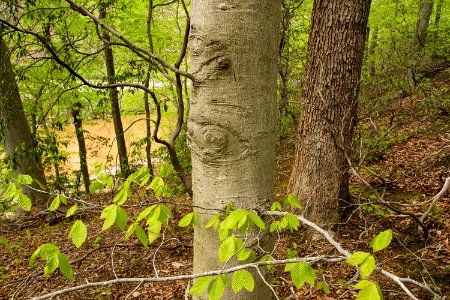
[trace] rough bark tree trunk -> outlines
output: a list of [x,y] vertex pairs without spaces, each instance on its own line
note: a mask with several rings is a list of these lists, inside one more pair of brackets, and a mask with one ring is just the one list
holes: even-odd
[[[130,166],[128,160],[126,145],[121,116],[118,93],[117,89],[110,89],[109,93],[110,97],[111,109],[113,123],[114,127],[117,146],[119,159],[120,171],[121,176],[125,178],[129,176],[131,172]],[[104,51],[105,57],[105,64],[107,72],[108,84],[115,84],[115,72],[113,51],[109,45],[110,41],[110,36],[107,32],[103,32],[102,38],[106,47]],[[100,15],[99,13],[100,20],[106,18],[106,5],[102,2],[100,6]]]
[[[280,1],[268,0],[227,1],[195,0],[192,3],[192,20],[190,44],[191,62],[191,71],[196,78],[191,95],[191,104],[188,122],[188,139],[192,154],[192,164],[193,202],[200,217],[200,223],[195,227],[194,242],[194,273],[223,268],[223,264],[219,263],[218,256],[219,239],[216,232],[204,228],[205,222],[219,210],[224,208],[232,201],[235,208],[264,210],[270,207],[273,195],[273,179],[275,130],[277,110],[276,96],[277,60],[280,17]],[[257,274],[254,293],[242,292],[236,295],[229,288],[223,299],[271,299],[271,292]],[[265,238],[260,246],[270,248],[270,238]],[[249,241],[255,242],[250,233]],[[204,294],[197,299],[206,299]],[[226,266],[237,263],[233,261]]]
[[78,144],[79,151],[80,165],[80,171],[82,176],[84,188],[86,193],[89,194],[89,187],[90,183],[88,167],[87,162],[87,152],[84,134],[83,126],[82,122],[83,122],[81,115],[80,117],[81,103],[76,101],[72,108],[72,114],[74,126]]
[[426,40],[427,33],[427,29],[429,24],[433,6],[433,1],[422,1],[420,4],[419,14],[418,19],[416,25],[415,33],[414,37],[416,45],[416,51],[420,52],[424,48]]
[[358,90],[366,36],[367,23],[371,0],[316,0],[314,3],[312,21],[309,39],[306,71],[302,101],[302,113],[298,128],[296,157],[289,184],[290,191],[298,196],[304,205],[305,216],[324,227],[329,227],[339,221],[339,204],[350,202],[348,179],[348,167],[347,158],[350,154],[352,136],[356,115]]
[[[37,181],[46,189],[47,185],[42,165],[39,157],[34,150],[35,144],[27,118],[24,111],[12,65],[10,59],[10,54],[4,41],[1,36],[2,30],[0,24],[0,121],[3,141],[4,141],[6,153],[16,162],[16,168],[15,172],[19,174],[27,174]],[[24,187],[24,192],[32,199],[33,205],[41,207],[45,205],[49,195],[40,192],[36,190]],[[34,182],[31,187],[37,189],[43,189],[40,185]],[[17,151],[20,146],[21,150]]]

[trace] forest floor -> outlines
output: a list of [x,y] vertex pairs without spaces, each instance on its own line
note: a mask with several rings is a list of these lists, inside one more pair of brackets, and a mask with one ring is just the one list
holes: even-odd
[[[373,237],[382,231],[391,228],[394,232],[393,241],[388,248],[374,254],[378,265],[399,276],[409,277],[439,289],[438,294],[450,296],[450,192],[440,198],[424,222],[429,230],[429,236],[426,240],[416,222],[405,213],[394,213],[378,202],[374,194],[376,190],[392,206],[405,212],[418,213],[425,211],[433,197],[441,190],[445,178],[450,177],[450,128],[449,85],[450,72],[448,68],[437,76],[424,95],[415,94],[390,103],[377,117],[362,113],[358,133],[360,139],[354,159],[354,167],[372,187],[368,187],[355,176],[351,176],[351,191],[356,204],[352,215],[333,228],[333,235],[342,246],[350,251],[370,251],[369,244]],[[154,277],[156,271],[160,277],[192,273],[192,229],[177,229],[176,223],[188,210],[186,197],[176,197],[164,200],[171,203],[174,216],[171,229],[164,232],[164,240],[160,238],[147,248],[141,247],[136,238],[124,242],[123,235],[116,227],[101,232],[102,221],[98,219],[102,205],[107,205],[112,201],[113,194],[94,195],[87,200],[100,206],[84,210],[68,220],[52,213],[31,215],[25,220],[0,222],[0,235],[8,241],[12,248],[12,253],[0,245],[0,299],[22,299],[89,282],[103,281],[119,277]],[[319,272],[319,277],[329,285],[332,292],[328,294],[307,285],[300,289],[294,288],[289,273],[284,273],[282,266],[277,267],[271,281],[280,299],[356,299],[356,291],[353,287],[354,268],[343,263],[317,263],[313,265]],[[93,288],[66,294],[53,299],[185,299],[189,282],[180,280],[161,283],[123,283]],[[41,268],[30,268],[28,259],[40,244],[52,242],[68,255],[74,270],[75,280],[70,282],[57,272],[49,276],[44,276]],[[285,257],[287,249],[296,250],[300,256],[325,254],[334,255],[337,251],[323,239],[306,242],[301,229],[298,233],[287,233],[280,236],[276,243],[276,257]],[[294,143],[292,137],[281,140],[277,146],[276,183],[276,197],[282,197],[285,193],[294,154]],[[82,219],[88,227],[89,238],[79,250],[66,238],[74,219]],[[385,299],[408,299],[404,292],[394,283],[379,274],[375,274],[370,278],[380,283]],[[446,109],[426,100],[439,90]],[[434,299],[428,293],[408,285],[419,299]],[[156,200],[149,195],[143,206]],[[137,212],[139,207],[135,206],[127,209]]]

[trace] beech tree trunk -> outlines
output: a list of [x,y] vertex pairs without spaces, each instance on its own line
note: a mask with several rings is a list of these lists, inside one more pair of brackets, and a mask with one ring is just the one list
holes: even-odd
[[[218,258],[219,239],[213,230],[204,228],[205,223],[220,210],[225,209],[230,202],[234,202],[234,207],[262,211],[270,207],[273,195],[273,180],[275,132],[277,111],[276,97],[278,44],[280,17],[280,1],[267,0],[225,1],[196,0],[192,1],[192,19],[190,43],[191,63],[191,71],[196,78],[192,90],[190,112],[188,120],[188,140],[192,153],[193,202],[201,222],[195,227],[194,240],[194,255],[193,272],[199,273],[224,267]],[[235,294],[228,287],[223,299],[272,299],[272,294],[256,273],[254,293],[242,292]],[[270,237],[260,240],[260,247],[270,248]],[[256,246],[254,237],[250,233],[248,239],[251,246]],[[206,295],[201,295],[197,299],[207,299]],[[232,260],[227,267],[238,263]]]
[[[16,168],[15,171],[18,174],[25,174],[31,176],[34,180],[31,188],[24,186],[24,193],[28,195],[35,206],[44,206],[49,196],[34,189],[45,190],[47,185],[42,165],[39,156],[35,150],[35,142],[32,136],[31,130],[23,108],[16,80],[10,58],[10,53],[2,37],[2,25],[0,25],[0,128],[2,133],[2,137],[7,155],[12,159]],[[36,181],[41,183],[37,185]]]
[[87,152],[85,140],[83,127],[82,123],[83,121],[81,115],[80,117],[81,103],[76,101],[72,108],[72,113],[73,121],[75,128],[79,151],[80,165],[80,170],[82,177],[84,187],[87,194],[90,194],[89,187],[90,183],[88,167],[87,162]]
[[425,45],[427,33],[427,29],[430,21],[430,17],[432,12],[433,6],[433,1],[422,1],[420,4],[419,14],[416,26],[415,35],[416,50],[419,51],[423,50],[423,49]]
[[[114,127],[119,159],[120,171],[121,176],[125,178],[129,176],[131,172],[130,166],[128,160],[126,145],[121,116],[119,101],[118,90],[116,89],[110,89],[109,92],[111,107],[112,118]],[[115,72],[113,51],[109,45],[110,41],[110,37],[108,33],[104,32],[102,36],[104,43],[106,47],[104,51],[105,57],[105,64],[107,72],[108,84],[115,84]],[[101,3],[100,14],[100,19],[106,18],[106,7],[105,3]]]
[[296,156],[289,184],[290,191],[298,196],[304,206],[304,212],[307,217],[320,225],[328,228],[339,220],[339,205],[350,203],[347,157],[350,157],[352,136],[356,115],[358,90],[365,43],[370,0],[316,0],[314,4],[311,29],[309,38],[307,62],[302,99],[302,113],[298,128]]

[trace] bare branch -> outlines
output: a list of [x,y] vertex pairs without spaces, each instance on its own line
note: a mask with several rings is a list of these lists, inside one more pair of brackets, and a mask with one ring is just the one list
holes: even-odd
[[336,257],[318,256],[314,257],[299,258],[280,260],[258,262],[246,264],[222,270],[209,271],[204,273],[184,275],[180,275],[164,277],[146,278],[119,278],[106,281],[97,282],[93,282],[64,289],[36,297],[30,298],[33,300],[39,300],[48,299],[53,297],[71,292],[94,287],[105,286],[113,284],[120,283],[165,282],[180,280],[192,280],[201,277],[218,275],[231,273],[239,270],[258,267],[261,266],[277,265],[300,262],[309,262],[309,263],[321,261],[330,262],[339,262],[346,259],[343,257]]
[[428,214],[430,214],[436,202],[446,193],[450,186],[450,177],[447,177],[443,186],[439,193],[435,195],[432,199],[432,201],[429,206],[425,213],[420,217],[420,221],[424,221]]
[[135,44],[129,40],[107,24],[103,23],[100,19],[96,17],[90,12],[86,9],[78,5],[71,0],[65,0],[71,7],[74,10],[85,16],[87,16],[96,24],[112,34],[125,43],[129,48],[131,50],[137,54],[139,53],[143,53],[149,57],[148,61],[151,62],[154,60],[156,61],[173,72],[178,75],[183,76],[195,81],[195,79],[193,75],[177,68],[160,58],[153,53]]

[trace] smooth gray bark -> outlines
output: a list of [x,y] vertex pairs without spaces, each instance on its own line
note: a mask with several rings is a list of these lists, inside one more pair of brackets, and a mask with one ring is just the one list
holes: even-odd
[[420,4],[419,14],[416,26],[415,34],[414,39],[415,37],[416,49],[417,51],[421,51],[424,48],[426,40],[427,33],[427,29],[429,24],[433,6],[433,1],[422,1]]
[[[196,78],[192,91],[188,127],[188,140],[192,153],[192,166],[193,202],[200,217],[199,225],[195,227],[194,240],[194,274],[223,267],[218,258],[218,249],[220,242],[215,231],[204,228],[205,223],[220,210],[224,209],[230,202],[234,202],[234,207],[262,211],[267,209],[271,205],[273,194],[273,180],[275,132],[277,112],[276,93],[277,80],[280,13],[280,1],[268,0],[227,1],[196,0],[192,1],[192,20],[190,44],[191,62],[191,72]],[[272,295],[269,289],[257,275],[254,293],[242,292],[236,295],[228,288],[223,299],[271,299]],[[270,249],[270,237],[265,236],[259,242],[261,247]],[[258,246],[253,233],[249,233],[247,243],[252,246]],[[238,263],[231,260],[227,266]],[[207,299],[204,294],[197,299]]]

